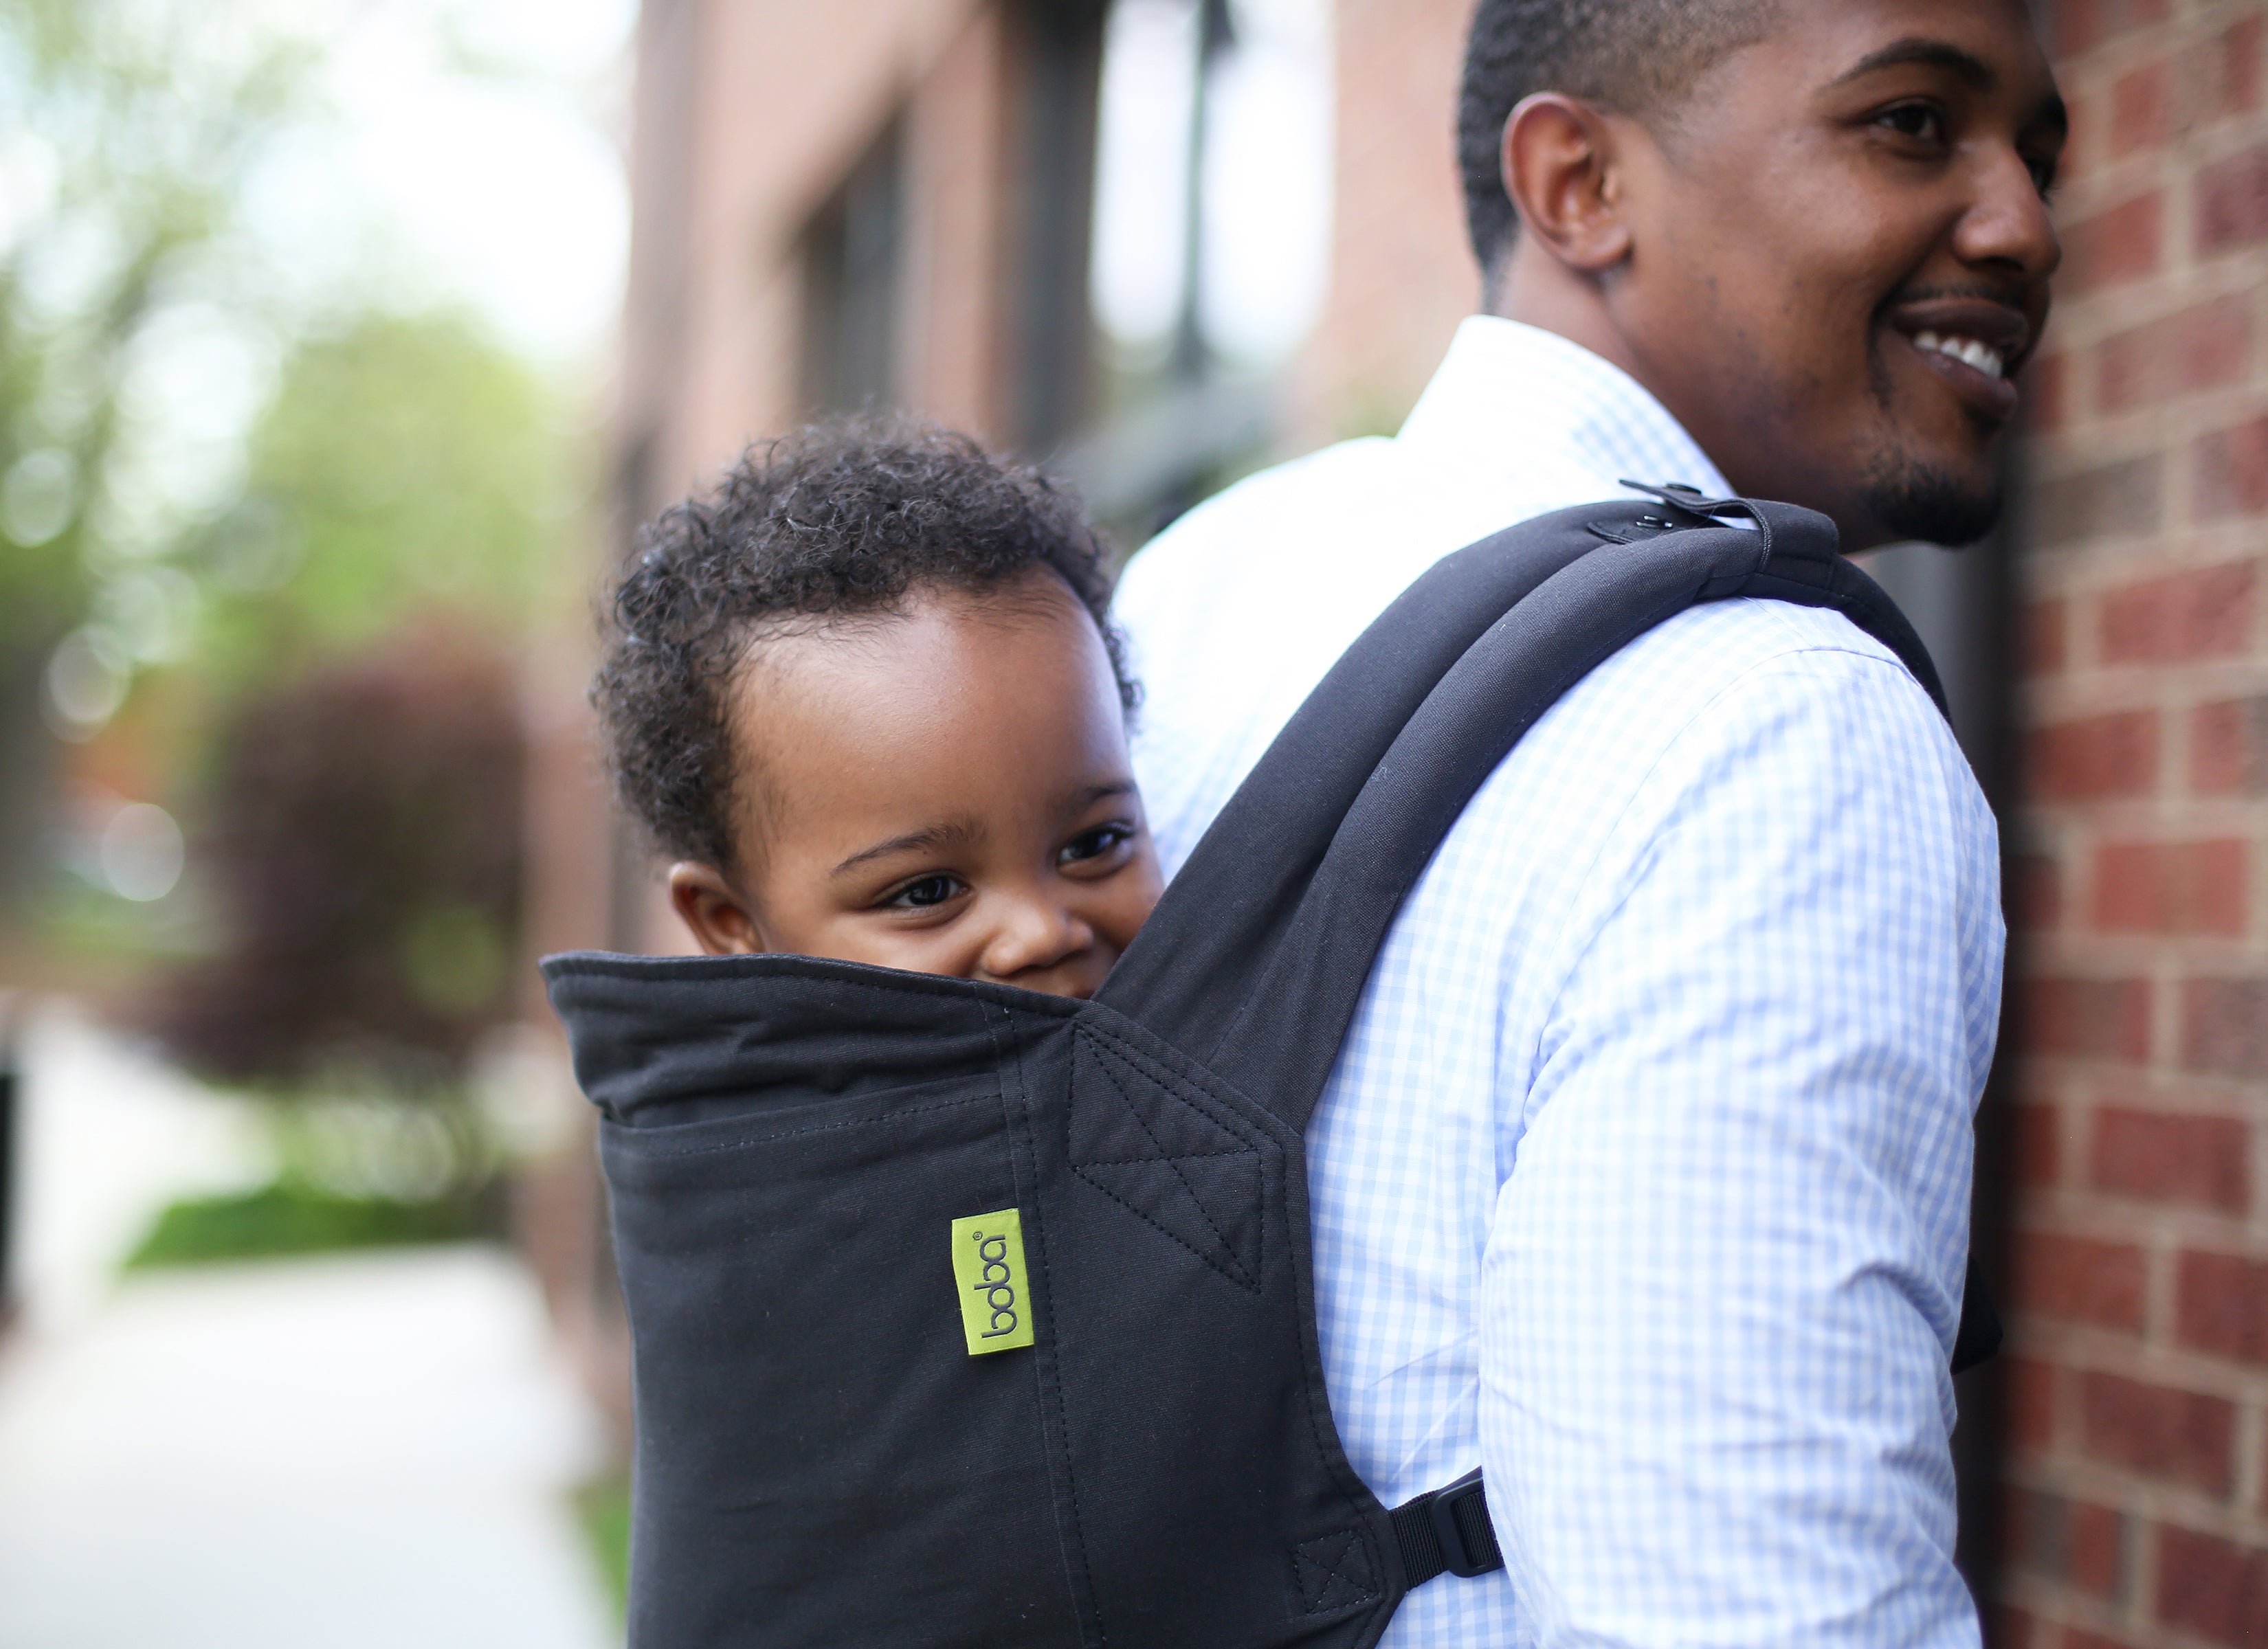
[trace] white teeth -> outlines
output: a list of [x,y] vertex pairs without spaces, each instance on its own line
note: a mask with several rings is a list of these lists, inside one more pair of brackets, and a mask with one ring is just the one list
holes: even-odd
[[2005,366],[2002,356],[1990,346],[1973,339],[1942,335],[1926,330],[1916,334],[1913,340],[1917,348],[1939,353],[1961,361],[1975,369],[1994,378],[2004,377]]

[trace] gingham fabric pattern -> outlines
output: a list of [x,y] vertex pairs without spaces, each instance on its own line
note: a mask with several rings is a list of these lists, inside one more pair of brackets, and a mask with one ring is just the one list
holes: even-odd
[[[1470,803],[1392,929],[1308,1137],[1320,1334],[1333,1410],[1355,1467],[1389,1506],[1484,1463],[1506,1571],[1418,1587],[1388,1628],[1387,1645],[1975,1645],[1977,1616],[1955,1567],[1949,1352],[1962,1304],[1974,1107],[1992,1052],[2002,948],[1993,821],[1940,716],[1892,655],[1835,614],[1746,600],[1700,607],[1661,625],[1584,681],[1528,733]],[[1499,320],[1470,320],[1399,438],[1349,443],[1254,478],[1197,511],[1136,558],[1118,599],[1148,690],[1136,762],[1168,867],[1174,865],[1346,642],[1438,556],[1525,516],[1617,493],[1621,475],[1722,490],[1722,478],[1661,407],[1616,369],[1559,338]]]

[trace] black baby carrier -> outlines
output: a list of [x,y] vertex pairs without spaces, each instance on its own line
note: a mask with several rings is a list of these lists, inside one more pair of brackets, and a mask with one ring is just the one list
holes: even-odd
[[600,1108],[615,1248],[634,1342],[636,1427],[630,1640],[638,1649],[758,1645],[1130,1649],[1368,1649],[1411,1586],[1499,1565],[1477,1474],[1389,1512],[1353,1473],[1336,1435],[1318,1359],[1303,1135],[1392,917],[1463,805],[1523,732],[1576,681],[1638,634],[1697,601],[1752,595],[1837,608],[1891,648],[1934,696],[1937,677],[1911,628],[1874,584],[1839,556],[1826,519],[1785,504],[1707,500],[1683,489],[1551,514],[1498,534],[1437,563],[1344,653],[1227,805],[1094,1001],[795,956],[654,959],[573,954],[544,964],[583,1087]]

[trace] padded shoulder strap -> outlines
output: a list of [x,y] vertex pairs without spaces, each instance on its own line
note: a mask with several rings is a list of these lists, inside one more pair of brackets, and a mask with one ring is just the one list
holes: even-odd
[[1100,998],[1202,1060],[1219,1042],[1279,943],[1343,820],[1409,719],[1443,676],[1498,618],[1552,576],[1603,542],[1590,528],[1601,521],[1610,533],[1635,532],[1640,520],[1666,519],[1649,506],[1625,503],[1572,509],[1518,524],[1436,562],[1356,639],[1301,705],[1211,824],[1100,992]]
[[[1839,555],[1827,519],[1792,506],[1660,494],[1662,506],[1607,503],[1538,518],[1454,554],[1418,579],[1347,652],[1298,712],[1203,839],[1101,994],[1103,1001],[1140,1020],[1302,1130],[1328,1077],[1383,937],[1409,890],[1472,794],[1521,735],[1570,686],[1640,633],[1697,601],[1750,594],[1838,608],[1893,650],[1943,707],[1937,679],[1918,638],[1880,588]],[[1756,519],[1760,532],[1719,526],[1702,515],[1738,512]]]

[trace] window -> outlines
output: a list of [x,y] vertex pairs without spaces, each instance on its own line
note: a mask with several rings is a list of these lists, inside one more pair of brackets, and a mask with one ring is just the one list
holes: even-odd
[[895,122],[855,167],[838,192],[816,215],[805,236],[802,386],[805,401],[817,411],[851,411],[889,405],[898,396],[899,334],[905,213],[902,132]]

